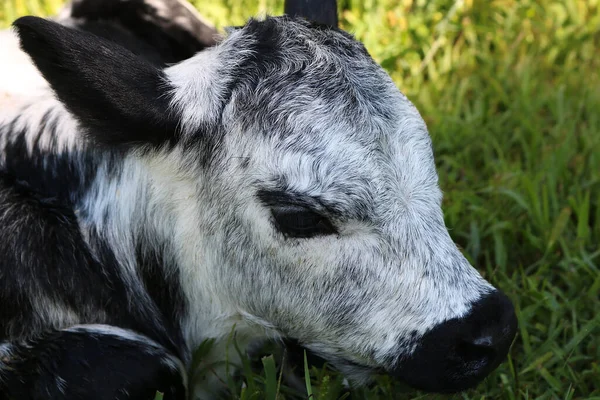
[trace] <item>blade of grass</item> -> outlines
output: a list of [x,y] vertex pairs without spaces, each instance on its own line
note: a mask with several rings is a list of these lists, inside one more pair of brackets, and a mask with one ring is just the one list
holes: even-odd
[[304,375],[306,388],[308,396],[308,399],[314,399],[313,395],[313,391],[312,389],[310,373],[307,358],[306,349],[304,352]]

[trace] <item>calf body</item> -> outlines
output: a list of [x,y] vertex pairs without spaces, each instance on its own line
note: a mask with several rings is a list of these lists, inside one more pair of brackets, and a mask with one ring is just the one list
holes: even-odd
[[[0,387],[19,393],[20,359],[34,366],[35,347],[19,340],[52,329],[50,339],[39,340],[40,351],[52,342],[81,344],[99,357],[122,359],[143,369],[130,380],[123,369],[123,382],[112,381],[113,392],[124,398],[146,398],[140,387],[163,390],[175,398],[183,396],[175,359],[188,366],[190,351],[207,338],[217,339],[218,350],[235,327],[241,340],[259,337],[291,338],[325,358],[356,382],[365,382],[374,371],[383,369],[417,387],[435,391],[457,391],[476,384],[502,361],[517,328],[511,304],[470,266],[448,236],[440,208],[441,198],[427,129],[416,110],[359,43],[342,31],[283,17],[250,22],[217,45],[166,69],[102,38],[33,17],[15,22],[23,46],[58,98],[45,94],[0,122],[0,234],[0,280],[2,301],[10,304],[0,319],[3,355],[0,366]],[[44,387],[48,387],[40,373],[30,378]],[[53,393],[64,393],[60,379]],[[210,381],[202,395],[210,397]],[[74,362],[89,355],[81,351]],[[57,368],[38,370],[58,374]]]

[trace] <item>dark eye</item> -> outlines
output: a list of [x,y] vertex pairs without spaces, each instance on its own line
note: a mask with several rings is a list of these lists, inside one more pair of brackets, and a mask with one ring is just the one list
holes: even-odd
[[297,205],[287,205],[283,206],[272,206],[272,213],[277,229],[286,236],[297,238],[308,238],[323,235],[337,234],[336,230],[328,219],[308,208]]

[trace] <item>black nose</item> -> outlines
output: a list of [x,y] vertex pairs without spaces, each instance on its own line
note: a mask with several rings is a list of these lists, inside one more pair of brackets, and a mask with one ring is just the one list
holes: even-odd
[[422,337],[413,353],[400,361],[393,373],[414,387],[424,390],[436,392],[454,392],[466,389],[477,384],[504,361],[516,333],[517,321],[513,305],[503,293],[494,291],[474,303],[469,313],[463,317],[447,321],[437,326]]
[[473,308],[469,314],[460,324],[459,338],[462,342],[462,348],[466,353],[463,355],[467,357],[469,352],[481,352],[504,357],[514,337],[516,330],[516,318],[513,305],[510,301],[503,293],[496,291],[474,304]]

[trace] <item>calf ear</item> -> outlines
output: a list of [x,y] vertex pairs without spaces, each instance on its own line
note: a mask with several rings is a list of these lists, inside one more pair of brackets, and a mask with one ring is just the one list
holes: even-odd
[[82,31],[75,30],[41,18],[33,17],[22,17],[14,22],[22,48],[31,58],[61,101],[77,118],[95,141],[115,145],[130,144],[150,144],[158,146],[176,140],[177,119],[169,110],[169,88],[162,71],[119,45]]

